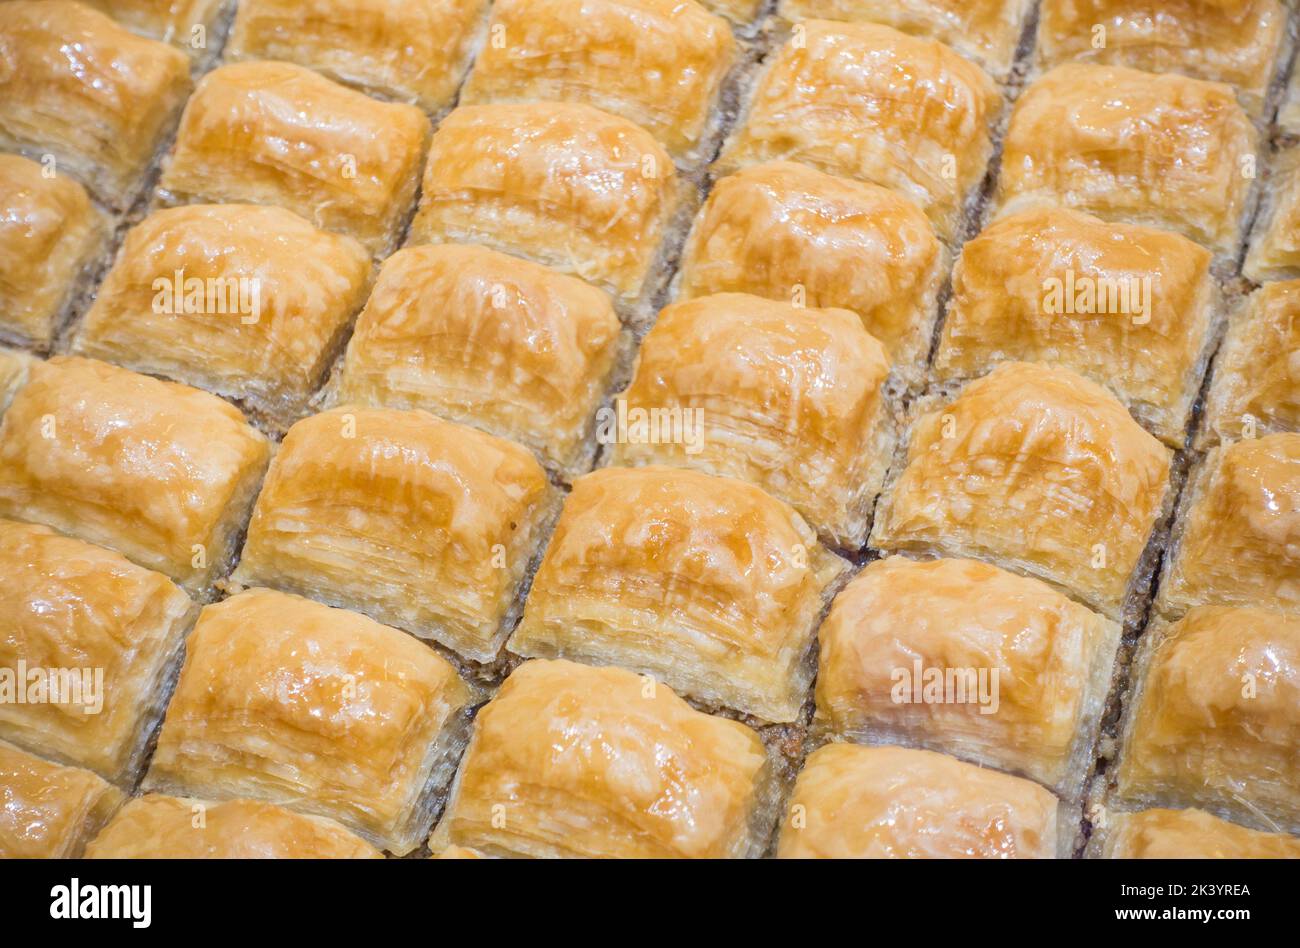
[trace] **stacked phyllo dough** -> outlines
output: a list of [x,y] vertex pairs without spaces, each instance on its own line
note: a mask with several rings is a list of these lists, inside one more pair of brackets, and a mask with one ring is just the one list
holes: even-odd
[[629,858],[1300,856],[1300,279],[1300,81],[1284,93],[1297,12],[1276,0],[910,0],[305,0],[10,0],[1,9],[0,137],[0,856],[127,858],[623,857]]

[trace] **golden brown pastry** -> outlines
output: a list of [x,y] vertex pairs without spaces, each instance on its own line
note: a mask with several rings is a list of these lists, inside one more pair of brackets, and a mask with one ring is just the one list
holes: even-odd
[[1058,204],[1092,213],[1107,220],[1150,225],[1180,232],[1220,254],[1235,253],[1253,177],[1257,134],[1229,86],[1168,74],[1154,74],[1117,66],[1067,64],[1055,68],[1033,83],[1017,100],[1004,143],[998,199],[1005,214],[1039,204]]
[[7,408],[14,395],[28,380],[31,367],[36,360],[27,353],[17,350],[0,347],[0,415]]
[[390,252],[413,201],[431,123],[416,106],[379,102],[297,65],[274,61],[226,64],[203,78],[185,109],[174,148],[165,163],[159,187],[161,198],[172,203],[241,202],[282,206],[301,215],[320,228],[350,235],[378,257]]
[[1179,523],[1169,551],[1157,605],[1162,612],[1173,617],[1193,606],[1205,604],[1256,605],[1288,612],[1300,612],[1300,433],[1280,433],[1212,449],[1188,482]]
[[1255,115],[1261,113],[1286,31],[1286,8],[1276,0],[1051,0],[1043,0],[1037,34],[1038,61],[1046,68],[1071,60],[1127,66],[1156,73],[1179,73],[1196,78],[1234,85],[1244,106]]
[[20,156],[0,154],[0,337],[46,349],[51,344],[71,300],[80,285],[82,274],[107,236],[104,218],[91,202],[83,187],[66,175],[48,176],[41,165]]
[[710,858],[757,856],[766,841],[765,807],[770,769],[759,735],[742,724],[697,712],[664,685],[621,668],[594,668],[563,661],[531,661],[514,670],[494,699],[480,711],[446,811],[431,842],[431,847],[471,847],[489,855],[545,857]]
[[189,59],[173,47],[134,35],[99,12],[69,0],[7,0],[0,9],[0,107],[0,149],[23,152],[46,162],[53,158],[53,167],[79,177],[104,203],[123,209],[134,199],[146,168],[190,89]]
[[797,25],[795,35],[775,54],[753,93],[746,117],[716,163],[720,173],[772,159],[790,159],[830,173],[888,187],[908,197],[925,211],[942,238],[951,239],[958,229],[967,195],[983,178],[992,150],[989,127],[1002,105],[996,84],[979,67],[937,41],[909,36],[883,25],[810,20]]
[[293,812],[280,806],[255,800],[213,802],[151,794],[127,802],[87,847],[85,857],[95,859],[228,859],[383,858],[377,849],[336,822],[326,818]]
[[780,834],[777,858],[1055,858],[1057,846],[1057,800],[1050,792],[1030,781],[967,764],[942,754],[896,747],[867,747],[833,743],[810,754],[798,778]]
[[226,54],[231,60],[256,59],[287,61],[314,69],[334,80],[394,100],[413,103],[432,113],[449,106],[466,71],[485,18],[488,0],[241,0]]
[[829,175],[798,163],[777,161],[746,168],[717,182],[697,217],[684,252],[679,288],[681,298],[737,291],[807,306],[850,309],[858,314],[867,330],[887,347],[896,370],[911,381],[919,381],[931,341],[937,294],[946,272],[947,254],[924,214],[909,200],[884,188]]
[[1104,858],[1125,859],[1300,859],[1300,839],[1284,834],[1257,831],[1223,820],[1198,809],[1157,809],[1132,813],[1112,812],[1108,814],[1100,855]]
[[1300,832],[1300,619],[1259,608],[1206,606],[1193,609],[1173,625],[1158,621],[1145,631],[1129,698],[1116,786],[1120,800],[1142,806],[1198,807],[1260,829]]
[[457,107],[440,125],[430,147],[420,208],[411,228],[411,243],[477,243],[538,261],[633,298],[638,297],[681,194],[672,160],[647,131],[623,118],[578,103],[528,103]]
[[0,741],[0,858],[74,858],[80,855],[85,844],[123,801],[122,792],[90,771],[52,763]]
[[1211,253],[1178,234],[1137,225],[1109,224],[1087,214],[1058,207],[1044,207],[1001,218],[965,244],[953,274],[953,288],[934,369],[940,380],[972,378],[1009,359],[1063,364],[1111,390],[1147,428],[1171,446],[1181,447],[1204,372],[1219,297],[1210,274]]
[[1003,77],[1009,72],[1032,0],[883,0],[781,0],[779,8],[782,15],[792,21],[815,17],[829,20],[866,21],[883,23],[909,34],[937,39],[953,47],[959,52],[979,62],[997,76]]
[[174,44],[198,59],[210,50],[215,51],[220,39],[215,33],[218,21],[227,7],[227,0],[85,0],[89,5],[101,10],[132,31],[149,38]]
[[30,381],[20,390],[0,422],[0,515],[47,524],[69,534],[116,550],[142,565],[167,575],[191,593],[200,593],[225,570],[269,457],[268,441],[234,407],[211,394],[100,362],[74,357],[58,357],[32,366]]
[[[686,467],[749,481],[794,507],[828,542],[848,549],[865,544],[870,514],[892,454],[895,427],[882,390],[891,366],[883,345],[865,330],[857,315],[844,309],[810,309],[745,294],[726,293],[676,303],[664,308],[639,350],[634,378],[614,404],[614,414],[598,432],[614,442],[612,464],[659,464]],[[681,419],[680,435],[657,424],[656,419]]]
[[1207,399],[1204,438],[1209,443],[1284,431],[1300,431],[1300,281],[1265,284],[1249,297],[1244,306],[1236,313],[1215,362],[1211,388]]
[[882,498],[870,544],[880,549],[924,551],[990,560],[1006,568],[1049,581],[1114,621],[1124,617],[1128,590],[1137,579],[1147,543],[1163,510],[1169,485],[1170,451],[1134,422],[1122,405],[1104,389],[1063,367],[1009,361],[969,385],[950,403],[927,410],[914,421],[904,467]]
[[722,82],[736,58],[736,46],[729,24],[692,0],[497,0],[492,7],[488,41],[480,53],[459,100],[462,104],[548,100],[582,102],[626,118],[647,130],[672,154],[692,164],[709,158],[700,150],[716,122],[713,117]]
[[470,848],[452,845],[446,848],[430,857],[437,859],[479,859],[488,858],[478,850]]
[[683,694],[707,704],[735,709],[775,723],[796,720],[812,677],[806,658],[825,592],[848,565],[818,545],[815,534],[793,509],[747,483],[687,470],[650,466],[602,469],[576,480],[531,587],[523,618],[510,642],[510,651],[527,657],[560,658],[621,666],[653,675]]
[[515,597],[555,501],[544,470],[527,450],[512,442],[437,418],[426,412],[343,406],[299,421],[287,434],[271,466],[256,505],[235,578],[239,583],[275,587],[362,612],[380,621],[435,640],[471,659],[488,662],[497,654],[513,621]]
[[1065,798],[1078,798],[1093,762],[1092,750],[1110,683],[1121,628],[1042,583],[974,560],[948,559],[920,562],[896,556],[872,562],[840,592],[819,631],[820,657],[816,689],[818,727],[837,738],[872,743],[905,743],[941,751],[984,765],[1019,773],[1048,786]]
[[190,598],[163,575],[133,564],[120,554],[58,534],[43,526],[0,519],[0,629],[0,736],[39,753],[93,770],[111,781],[131,783],[142,761],[146,743],[162,711],[168,678],[179,658],[183,637],[196,613]]
[[1264,191],[1265,197],[1243,269],[1244,274],[1255,282],[1300,278],[1300,148],[1291,148],[1280,153],[1271,167]]
[[395,408],[421,408],[526,445],[571,477],[590,466],[592,450],[587,440],[595,410],[605,392],[620,344],[620,322],[608,295],[576,278],[518,258],[473,245],[446,244],[410,247],[386,260],[349,344],[337,398],[343,402]]
[[365,298],[370,270],[370,254],[352,238],[320,231],[290,210],[255,205],[191,205],[157,211],[128,232],[124,244],[75,337],[72,351],[156,375],[166,376],[244,402],[257,414],[283,429],[300,415],[341,344],[342,334]]
[[463,742],[463,711],[474,695],[448,662],[419,640],[357,614],[265,589],[252,589],[204,609],[188,641],[184,667],[165,718],[145,788],[215,800],[248,797],[340,821],[375,844],[401,855],[416,847],[430,828],[432,795],[445,787]]

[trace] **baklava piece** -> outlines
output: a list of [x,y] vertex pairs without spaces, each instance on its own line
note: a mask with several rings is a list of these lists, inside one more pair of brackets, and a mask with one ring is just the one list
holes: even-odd
[[522,446],[417,410],[406,411],[344,406],[301,420],[290,429],[272,463],[256,505],[235,579],[240,583],[273,587],[365,613],[377,620],[434,640],[475,661],[489,661],[496,656],[514,618],[514,599],[554,506],[554,493],[540,464]]
[[61,172],[66,170],[87,184],[102,202],[120,210],[128,206],[137,194],[147,168],[190,88],[189,58],[172,46],[134,35],[103,14],[71,0],[10,0],[0,5],[0,61],[7,65],[0,73],[0,149],[25,152]]
[[620,347],[620,322],[608,295],[580,279],[479,246],[450,244],[410,247],[386,260],[349,344],[337,396],[340,402],[403,409],[418,408],[526,445],[567,476],[575,476],[590,467],[594,445],[589,441],[596,409],[605,393]]
[[1032,0],[907,0],[901,3],[896,0],[781,0],[779,8],[782,15],[792,21],[815,17],[829,20],[864,21],[883,23],[908,34],[938,39],[978,62],[999,78],[1005,78],[1010,71]]
[[871,542],[876,548],[975,557],[1048,581],[1114,621],[1127,618],[1130,587],[1136,588],[1146,565],[1143,555],[1156,524],[1164,516],[1172,453],[1141,428],[1112,394],[1066,368],[1009,361],[967,386],[949,403],[931,408],[923,403],[913,426],[901,473],[882,497]]
[[637,123],[685,164],[694,165],[712,156],[701,152],[718,123],[714,113],[723,81],[736,58],[736,45],[729,24],[692,0],[499,0],[491,7],[490,40],[478,56],[460,99],[461,104],[542,100],[582,102]]
[[393,100],[416,104],[427,112],[436,113],[450,105],[482,32],[488,0],[241,0],[226,54],[233,60],[263,59],[291,62],[317,71],[338,82]]
[[1055,204],[1089,212],[1107,220],[1143,224],[1178,231],[1225,257],[1236,254],[1255,170],[1257,133],[1229,86],[1168,74],[1154,74],[1117,66],[1067,64],[1053,69],[1031,85],[1017,100],[1005,139],[998,196],[1003,213],[1041,204]]
[[661,683],[620,668],[594,668],[562,661],[532,661],[518,667],[476,717],[473,733],[444,816],[429,844],[436,851],[468,847],[492,856],[663,858],[731,858],[759,856],[767,838],[771,770],[759,735],[743,724],[698,712]]
[[251,589],[203,610],[191,636],[176,692],[169,705],[145,786],[150,790],[216,800],[247,798],[278,804],[339,821],[381,847],[402,855],[419,845],[432,821],[432,797],[446,786],[464,739],[465,709],[474,696],[449,662],[419,640],[360,615],[270,590]]
[[1300,619],[1259,608],[1207,606],[1195,608],[1172,625],[1159,621],[1146,631],[1136,665],[1118,766],[1116,794],[1125,805],[1199,808],[1258,829],[1300,832]]
[[227,0],[86,0],[90,5],[101,10],[132,31],[148,38],[170,43],[183,49],[196,59],[203,59],[209,51],[216,52],[220,38],[218,33],[229,4]]
[[101,213],[93,206],[84,188],[66,175],[49,176],[41,165],[20,156],[0,154],[0,338],[48,350],[82,281],[82,275],[107,237],[106,223]]
[[797,161],[829,173],[891,188],[912,200],[926,212],[942,239],[951,239],[958,233],[968,196],[983,178],[992,150],[990,126],[1003,104],[996,85],[982,69],[938,41],[912,37],[883,25],[810,20],[797,25],[795,34],[775,55],[756,86],[745,117],[716,164],[720,174],[776,158]]
[[1256,282],[1300,278],[1300,147],[1294,147],[1280,153],[1270,169],[1264,190],[1265,198],[1243,268],[1244,275]]
[[1210,272],[1211,253],[1181,235],[1143,226],[1106,223],[1092,216],[1063,208],[1045,207],[1001,218],[964,245],[953,275],[953,289],[936,358],[936,376],[941,380],[967,379],[983,374],[1001,361],[1016,360],[1063,364],[1111,390],[1141,423],[1169,445],[1181,448],[1207,362],[1220,299]]
[[352,236],[377,257],[390,253],[413,202],[422,159],[430,130],[430,120],[414,105],[382,103],[294,64],[277,62],[249,62],[224,66],[203,77],[184,111],[175,146],[165,162],[159,195],[169,203],[240,202],[282,206],[303,216],[318,227]]
[[32,366],[30,381],[18,392],[0,424],[0,515],[46,524],[66,533],[119,551],[139,564],[167,575],[192,594],[205,593],[211,581],[224,573],[270,454],[267,438],[249,425],[237,409],[211,394],[100,362],[74,357],[58,357]]
[[1002,173],[997,185],[1002,214],[1047,204],[1060,204],[1107,219],[1176,230],[1222,256],[1234,256],[1242,235],[1242,224],[1255,172],[1256,130],[1228,86],[1175,75],[1146,73],[1120,66],[1066,64],[1044,75],[1016,101],[1002,153]]
[[1203,811],[1194,809],[1150,809],[1133,813],[1111,812],[1107,815],[1098,854],[1103,858],[1124,859],[1300,859],[1300,839],[1286,834],[1254,830],[1223,820]]
[[0,858],[77,858],[86,844],[123,801],[122,792],[92,772],[48,762],[0,740]]
[[926,750],[832,744],[811,753],[798,777],[781,830],[777,858],[1054,858],[1057,854],[1057,800],[1049,791],[1031,781],[989,770]]
[[1157,605],[1161,612],[1173,617],[1198,604],[1256,605],[1288,612],[1300,612],[1300,433],[1281,433],[1224,446],[1211,450],[1190,480],[1169,553]]
[[1233,317],[1230,328],[1216,358],[1212,382],[1206,405],[1206,420],[1203,430],[1205,443],[1225,442],[1262,434],[1300,431],[1300,280],[1267,284],[1253,293]]
[[[885,348],[865,330],[856,314],[842,309],[808,309],[745,294],[725,293],[666,306],[642,344],[631,384],[615,401],[616,419],[627,418],[626,432],[613,438],[612,463],[628,465],[660,464],[691,468],[752,482],[796,509],[831,545],[856,549],[865,543],[871,512],[892,454],[895,427],[883,390],[890,368]],[[678,417],[682,420],[682,438],[664,437],[654,420]]]
[[330,819],[295,812],[273,804],[252,800],[214,802],[149,794],[126,803],[86,848],[86,859],[261,859],[382,858],[382,854],[367,842]]
[[320,231],[294,213],[277,207],[234,204],[189,206],[156,211],[132,229],[75,336],[73,352],[168,377],[244,402],[254,413],[282,430],[300,416],[341,345],[342,334],[365,298],[370,270],[370,254],[352,238]]
[[[168,679],[179,659],[183,639],[196,610],[188,596],[164,576],[136,565],[119,554],[57,533],[43,526],[0,520],[0,625],[0,736],[18,745],[94,771],[112,781],[130,785],[142,763],[147,741],[162,711]],[[10,686],[24,691],[27,701],[3,700],[5,669],[16,675]],[[13,670],[26,668],[27,677]]]
[[806,696],[813,671],[805,660],[826,593],[848,564],[819,546],[815,534],[795,511],[751,484],[688,470],[652,466],[637,468],[605,468],[575,481],[530,592],[522,620],[509,645],[511,652],[529,657],[560,658],[626,667],[658,677],[677,691],[709,705],[734,709],[771,722],[795,721]]
[[937,313],[936,297],[947,270],[947,253],[924,214],[909,199],[878,186],[835,177],[800,164],[778,161],[750,167],[717,181],[696,220],[683,256],[678,295],[687,298],[727,292],[749,293],[802,306],[847,309],[857,313],[866,329],[886,346],[896,371],[908,382],[920,383]]
[[1068,799],[1078,799],[1093,762],[1092,750],[1109,687],[1121,628],[1037,580],[1016,575],[984,563],[962,559],[922,561],[891,557],[871,563],[838,595],[819,632],[820,658],[816,689],[816,724],[829,737],[867,743],[900,743],[928,748],[1032,778]]
[[31,367],[37,360],[26,352],[0,347],[0,416],[5,411],[16,393],[26,382],[30,375]]
[[477,243],[543,263],[613,290],[623,298],[638,298],[684,189],[669,157],[648,132],[625,119],[577,102],[466,106],[453,110],[434,134],[424,175],[420,209],[411,228],[411,243]]
[[1125,66],[1157,73],[1179,73],[1199,79],[1226,83],[1235,87],[1244,106],[1253,114],[1261,115],[1285,37],[1287,12],[1279,0],[1045,0],[1041,9],[1037,36],[1039,62],[1046,68],[1071,60]]

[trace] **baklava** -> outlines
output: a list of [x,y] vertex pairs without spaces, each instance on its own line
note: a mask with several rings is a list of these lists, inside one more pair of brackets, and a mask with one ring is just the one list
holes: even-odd
[[414,197],[430,127],[429,119],[414,105],[379,102],[303,67],[282,62],[247,62],[223,66],[203,77],[185,108],[174,148],[164,163],[158,197],[166,203],[242,202],[283,206],[319,227],[352,236],[378,258],[392,250]]
[[430,147],[419,211],[411,227],[411,243],[478,243],[574,274],[628,299],[639,298],[671,219],[683,199],[683,188],[669,156],[647,131],[628,120],[581,103],[532,103],[466,106],[454,109],[438,128]]
[[509,441],[414,410],[406,411],[344,406],[299,421],[288,432],[270,468],[257,502],[234,580],[240,583],[273,587],[362,612],[382,622],[437,641],[471,660],[490,661],[496,656],[515,615],[517,593],[554,507],[554,492],[542,467],[526,449]]
[[1220,297],[1210,273],[1211,253],[1178,234],[1138,225],[1109,224],[1084,213],[1057,207],[1044,207],[1001,218],[964,245],[953,274],[953,287],[934,368],[939,381],[974,378],[1006,359],[1063,364],[1113,391],[1135,417],[1168,445],[1181,447],[1214,339]]
[[1282,151],[1271,165],[1265,189],[1265,198],[1243,268],[1244,275],[1256,282],[1300,278],[1300,146]]
[[0,416],[6,410],[13,397],[29,378],[31,367],[37,360],[27,353],[17,350],[0,347]]
[[124,801],[122,792],[94,773],[83,769],[55,764],[0,741],[0,858],[74,858],[80,856],[85,844]]
[[492,7],[488,41],[477,58],[459,100],[461,104],[542,100],[582,102],[626,118],[650,132],[672,154],[691,167],[711,156],[705,151],[720,120],[715,111],[723,81],[736,59],[736,44],[728,23],[692,0],[497,0]]
[[214,802],[149,794],[126,803],[85,849],[86,859],[259,859],[382,858],[382,853],[338,823],[325,818],[296,812],[255,799]]
[[858,742],[911,744],[1026,776],[1052,788],[1061,798],[1078,799],[1093,762],[1093,748],[1110,683],[1121,628],[1037,580],[1012,574],[988,564],[962,559],[916,561],[896,556],[872,562],[839,593],[819,631],[820,657],[816,689],[816,723],[822,734]]
[[939,40],[980,63],[998,78],[1005,78],[1009,74],[1026,19],[1032,6],[1032,0],[907,0],[901,3],[896,0],[781,0],[778,9],[783,16],[792,21],[813,17],[830,20],[867,21],[883,23],[903,32]]
[[776,52],[751,95],[748,110],[714,167],[724,174],[749,165],[777,159],[795,160],[829,173],[892,188],[916,203],[929,217],[940,236],[946,240],[957,236],[967,200],[983,177],[993,150],[989,130],[1003,103],[995,83],[981,68],[937,41],[909,36],[883,25],[810,20],[797,25],[795,35]]
[[118,551],[142,566],[166,574],[192,594],[206,594],[211,581],[225,572],[269,457],[269,443],[233,406],[206,392],[80,357],[58,357],[32,365],[30,381],[18,392],[0,423],[0,515],[46,524],[66,533]]
[[[665,307],[641,345],[632,382],[615,400],[616,418],[627,418],[626,432],[614,432],[611,463],[626,465],[657,464],[686,467],[750,481],[796,509],[832,546],[856,549],[865,544],[870,515],[892,453],[895,425],[883,390],[891,367],[884,347],[864,329],[857,315],[847,310],[802,308],[745,294],[727,293],[693,299]],[[657,429],[654,419],[681,418],[681,438]]]
[[341,345],[341,336],[366,296],[371,256],[352,238],[320,231],[299,216],[282,208],[240,204],[187,206],[156,211],[131,230],[74,338],[73,352],[167,377],[234,399],[281,431],[300,415]]
[[620,668],[594,668],[562,661],[531,661],[516,669],[475,719],[473,735],[460,768],[446,812],[429,844],[437,852],[450,846],[474,848],[487,855],[536,857],[715,858],[757,856],[766,842],[769,826],[771,767],[758,733],[739,723],[697,712],[662,683]]
[[1158,620],[1146,631],[1136,664],[1117,772],[1116,794],[1125,807],[1196,807],[1258,829],[1300,833],[1300,619],[1253,607],[1196,607],[1172,625]]
[[1160,73],[1179,73],[1200,79],[1226,83],[1234,87],[1244,106],[1254,115],[1261,114],[1286,36],[1287,10],[1279,0],[1043,0],[1038,27],[1038,61],[1046,68],[1071,60],[1124,66]]
[[100,12],[70,0],[10,0],[0,5],[0,61],[7,65],[0,73],[0,149],[27,153],[59,172],[67,171],[82,181],[104,204],[124,210],[138,194],[146,170],[190,90],[189,58],[173,46],[136,36]]
[[202,59],[208,51],[216,51],[220,44],[219,31],[230,0],[87,0],[88,4],[103,11],[132,31],[152,39],[171,43],[183,49],[193,57]]
[[870,543],[880,549],[973,557],[1046,580],[1112,620],[1128,619],[1147,566],[1144,554],[1157,523],[1163,519],[1170,485],[1171,452],[1138,425],[1111,393],[1064,367],[1008,361],[970,383],[948,404],[920,403],[898,474],[882,496]]
[[509,650],[525,657],[561,658],[629,668],[660,678],[677,691],[706,705],[734,709],[771,722],[794,721],[804,702],[813,670],[805,660],[824,598],[848,564],[819,545],[813,531],[793,509],[748,483],[689,470],[649,466],[603,469],[575,480],[534,582]]
[[1005,139],[998,190],[999,209],[1005,213],[1043,204],[1055,204],[1095,214],[1105,220],[1141,224],[1177,231],[1227,258],[1236,254],[1255,171],[1257,133],[1229,86],[1168,74],[1154,74],[1123,67],[1072,63],[1056,67],[1033,83],[1017,100]]
[[170,677],[178,663],[182,640],[197,611],[188,596],[165,576],[133,564],[122,555],[54,532],[43,526],[0,520],[0,622],[0,737],[31,750],[94,771],[109,780],[130,786],[143,761],[146,745],[161,714]]
[[1202,443],[1211,444],[1272,433],[1300,431],[1300,280],[1267,284],[1253,293],[1234,315],[1215,362],[1202,431]]
[[1090,844],[1090,851],[1103,858],[1124,859],[1300,859],[1300,839],[1286,834],[1254,830],[1229,822],[1197,809],[1164,809],[1156,808],[1133,813],[1109,812],[1104,827],[1094,831],[1100,838],[1099,845]]
[[20,156],[0,154],[0,338],[45,350],[50,347],[83,281],[83,275],[107,236],[106,220],[93,204],[84,188],[70,177],[49,172],[48,168]]
[[241,0],[226,53],[230,60],[264,59],[290,62],[316,70],[333,80],[393,100],[416,104],[427,112],[436,113],[450,105],[481,36],[488,0]]
[[866,329],[887,347],[895,371],[909,383],[920,384],[937,314],[936,299],[947,269],[948,255],[925,215],[909,199],[879,186],[840,178],[801,164],[777,161],[746,168],[717,182],[696,219],[685,248],[677,287],[680,298],[731,292],[749,293],[802,306],[847,309],[857,313]]
[[515,257],[474,245],[444,244],[404,248],[385,261],[348,346],[337,397],[340,402],[394,408],[418,408],[526,445],[568,478],[589,469],[595,446],[591,438],[595,410],[604,396],[622,344],[619,319],[609,295],[579,279]]
[[464,739],[465,710],[475,697],[449,662],[419,640],[360,615],[271,590],[251,589],[203,610],[191,636],[176,692],[168,708],[145,785],[146,789],[216,800],[246,798],[279,804],[339,821],[375,844],[401,855],[416,847],[430,828],[434,793],[445,787]]
[[1213,448],[1189,479],[1167,560],[1156,608],[1168,616],[1176,616],[1194,606],[1208,604],[1260,606],[1285,612],[1300,613],[1300,433],[1282,433]]
[[1057,800],[1049,791],[1031,781],[989,770],[926,750],[832,744],[810,754],[796,783],[780,833],[777,858],[1054,858],[1057,854]]

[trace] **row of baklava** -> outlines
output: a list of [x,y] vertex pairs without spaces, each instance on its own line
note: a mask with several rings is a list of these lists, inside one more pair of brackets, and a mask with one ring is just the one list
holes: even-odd
[[[700,341],[700,352],[710,352],[710,340],[716,340],[721,337],[707,335],[707,331],[711,325],[717,326],[724,330],[728,329],[728,321],[712,315],[709,311],[721,312],[725,317],[727,308],[732,310],[735,315],[730,322],[731,338],[735,338],[739,335],[748,335],[740,331],[745,328],[747,322],[754,318],[747,313],[754,310],[762,310],[762,306],[756,306],[754,301],[737,300],[733,298],[725,298],[719,297],[696,306],[695,310],[705,314],[705,317],[695,316],[690,318],[682,317],[678,324],[689,328],[692,332],[692,338]],[[699,466],[705,467],[743,463],[747,461],[743,451],[739,453],[735,451],[736,443],[746,444],[759,440],[753,437],[752,431],[741,431],[731,434],[732,440],[731,450],[724,450],[716,457],[711,459],[705,458]],[[1143,529],[1150,526],[1145,521],[1147,513],[1143,510],[1139,510],[1135,518],[1137,525],[1136,530],[1126,531],[1120,530],[1121,544],[1121,563],[1119,567],[1120,577],[1126,579],[1132,572],[1133,562],[1131,558],[1133,539],[1130,534],[1136,533],[1140,535]],[[778,444],[775,453],[778,461],[784,460],[787,466],[793,463],[808,464],[808,450],[806,445],[798,443],[799,438],[795,438],[795,444]],[[737,379],[737,387],[740,391],[744,391],[755,386],[763,381],[762,373],[755,374],[753,362],[736,366],[723,366],[723,368],[732,368],[731,377]],[[1059,579],[1063,578],[1052,572],[1068,574],[1071,572],[1069,563],[1062,567],[1060,563],[1027,563],[1019,562],[1015,564],[1023,569],[1040,572],[1054,579]],[[1001,538],[996,536],[998,530],[979,530],[978,526],[970,531],[974,539],[970,541],[976,549],[985,555],[991,554],[980,546],[987,542],[992,543],[994,549],[991,556],[997,557],[996,547]],[[798,483],[801,472],[796,469],[794,477],[790,477],[786,472],[779,470],[780,464],[776,466],[779,477],[775,479],[769,478],[770,483],[763,483],[779,495],[784,492],[779,489],[783,483],[787,493],[795,488],[791,486]],[[1049,380],[1035,380],[1031,383],[1025,383],[1021,381],[1013,381],[1007,391],[1011,392],[1014,398],[1023,399],[1026,393],[1043,387],[1050,388]],[[1104,599],[1108,594],[1111,598],[1110,607],[1115,609],[1114,596],[1114,590],[1115,584],[1111,577],[1100,583],[1092,584],[1098,586],[1110,586],[1109,593],[1104,590],[1091,589],[1084,595],[1091,596],[1098,596]],[[770,321],[773,325],[772,335],[781,328],[780,323],[790,323],[789,316],[780,310],[773,310]],[[597,655],[602,651],[602,644],[596,639],[588,640],[585,637],[583,641],[569,644],[571,648],[580,648],[593,649]],[[672,351],[668,344],[672,341],[672,337],[667,335],[669,328],[673,325],[671,321],[664,319],[664,350],[665,354]],[[875,419],[879,414],[878,408],[871,411],[862,413],[868,418],[867,430],[874,430],[878,423]],[[766,353],[769,357],[769,373],[772,365],[780,366],[782,353],[778,350],[773,353]],[[707,694],[707,682],[702,683],[694,682],[691,687],[696,690],[697,696],[701,693]],[[683,385],[689,386],[690,378],[682,382],[676,382],[670,376],[668,383],[670,393],[674,384],[680,388]],[[642,665],[661,660],[661,656],[640,656]],[[1062,584],[1068,587],[1077,590],[1071,582],[1079,582],[1076,570],[1075,575]],[[663,359],[664,367],[660,372],[667,372],[673,368],[670,359]],[[1151,454],[1148,450],[1147,465],[1149,469],[1153,467],[1158,467],[1158,461],[1151,460]],[[1046,497],[1059,503],[1060,494],[1049,491]],[[952,544],[955,548],[961,548],[964,541],[959,535]],[[643,355],[643,367],[651,351],[648,340],[646,349]],[[759,465],[761,472],[771,471],[774,466],[770,463],[766,465]],[[811,174],[804,169],[794,168],[788,172],[792,175],[798,173]],[[563,643],[548,643],[547,647],[557,649],[563,648]],[[653,375],[648,375],[650,381],[658,381],[662,389],[664,383]],[[853,335],[848,330],[849,324],[841,320],[841,324],[849,336]],[[860,365],[869,364],[872,360],[863,360],[860,356],[856,364]],[[811,502],[810,500],[801,505],[792,497],[797,506],[806,509]],[[1067,375],[1064,388],[1070,388],[1073,382]],[[848,481],[851,486],[862,482],[849,477]],[[1096,544],[1089,548],[1091,556],[1096,556]],[[634,647],[630,652],[624,652],[625,655],[639,655]],[[874,395],[870,390],[877,387],[875,384],[868,386],[868,396]],[[1076,410],[1079,406],[1073,405],[1067,405],[1067,409],[1071,411]],[[827,326],[834,323],[829,317],[824,322]],[[814,489],[811,493],[815,496],[824,492]],[[1056,542],[1050,537],[1046,537],[1044,543]],[[1015,388],[1017,384],[1024,385],[1023,391]],[[652,451],[649,460],[657,460],[662,458],[655,458]],[[993,534],[990,540],[980,534]],[[871,443],[869,438],[855,442],[860,444],[864,441]],[[878,458],[882,457],[881,452],[875,452],[874,456]],[[633,664],[631,660],[624,659],[624,664]],[[705,372],[700,372],[698,377],[705,378]],[[796,397],[799,393],[796,381],[795,391]],[[1123,572],[1126,566],[1130,567],[1129,573]],[[824,483],[820,482],[814,487],[822,487]],[[840,471],[834,469],[833,474],[839,475]],[[824,323],[819,313],[819,318],[819,324]],[[944,419],[944,425],[948,426],[948,419]],[[1147,483],[1148,494],[1152,486]],[[1116,430],[1123,433],[1121,425]],[[725,473],[741,473],[733,470]],[[824,518],[819,525],[825,526]],[[688,386],[686,394],[691,394]],[[864,401],[859,397],[859,405]],[[784,172],[789,169],[776,169]],[[1049,554],[1045,559],[1052,560]],[[1102,555],[1103,561],[1105,557],[1104,549]],[[996,397],[996,391],[990,397]],[[868,491],[874,495],[874,489]],[[1139,448],[1138,455],[1143,452]],[[1088,585],[1085,581],[1080,585]],[[824,343],[821,350],[825,351]],[[749,370],[747,373],[739,370]],[[748,440],[743,436],[749,435]],[[1142,500],[1150,499],[1145,496]],[[703,329],[699,328],[702,322]],[[811,431],[807,434],[816,434]],[[804,154],[799,156],[807,158]],[[921,473],[922,480],[925,475]],[[869,396],[867,403],[871,401]],[[836,282],[831,279],[830,283]]]

